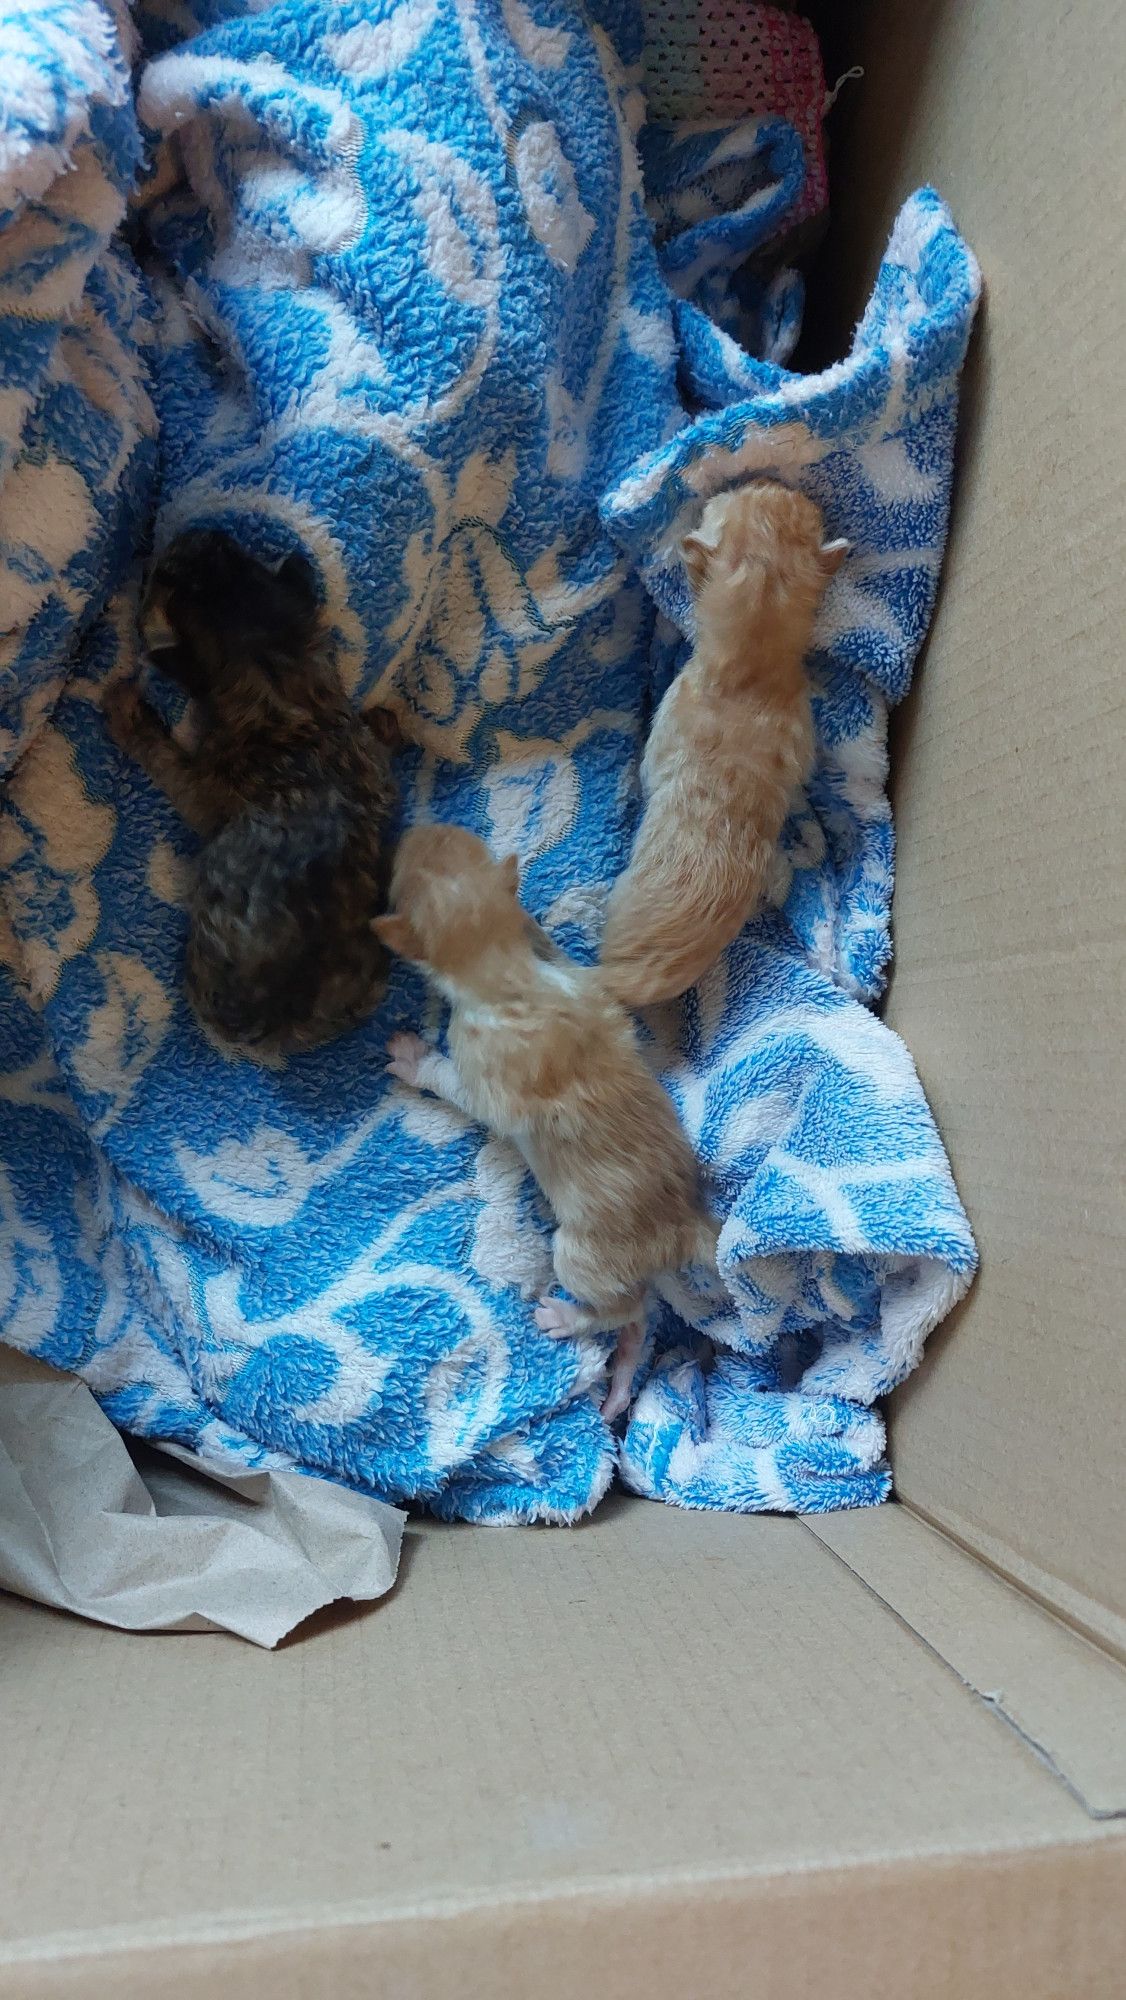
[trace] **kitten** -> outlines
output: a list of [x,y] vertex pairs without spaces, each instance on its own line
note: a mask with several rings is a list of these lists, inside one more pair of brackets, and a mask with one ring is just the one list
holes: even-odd
[[708,970],[761,904],[778,839],[795,789],[807,778],[814,754],[810,698],[803,663],[824,589],[848,550],[845,541],[824,543],[821,513],[814,502],[798,492],[769,481],[714,497],[706,506],[698,532],[686,538],[682,550],[695,596],[696,638],[693,653],[659,704],[640,767],[645,811],[629,864],[610,894],[600,962],[608,985],[624,1004],[635,1007],[681,995]]
[[574,1335],[623,1329],[604,1413],[609,1421],[626,1407],[643,1331],[646,1288],[654,1277],[697,1261],[714,1266],[717,1231],[701,1203],[697,1166],[670,1101],[641,1058],[632,1024],[593,970],[577,966],[560,951],[518,903],[516,857],[494,863],[480,839],[460,827],[431,826],[407,832],[398,851],[390,893],[394,912],[375,921],[384,943],[419,965],[450,1004],[449,1056],[443,1057],[415,1036],[397,1036],[390,1045],[390,1074],[449,1101],[518,1147],[555,1212],[553,1259],[556,1280],[581,1304],[542,1299],[535,1321],[549,1335]]
[[336,675],[310,563],[298,553],[271,569],[218,531],[193,530],[176,540],[155,565],[142,614],[142,636],[163,669],[201,704],[202,737],[194,755],[178,746],[134,683],[114,683],[103,699],[108,727],[118,746],[140,763],[203,839],[192,902],[185,972],[188,995],[201,1020],[224,1039],[265,1052],[295,1050],[325,1042],[367,1016],[385,988],[389,959],[371,928],[371,912],[385,907],[390,868],[385,829],[398,797],[389,759],[398,726],[386,710],[354,713]]

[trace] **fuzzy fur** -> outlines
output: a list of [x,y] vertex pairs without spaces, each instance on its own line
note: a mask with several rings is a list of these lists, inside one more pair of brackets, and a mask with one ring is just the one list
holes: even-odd
[[338,682],[310,567],[298,554],[271,570],[218,531],[193,531],[179,538],[158,562],[147,593],[142,633],[161,665],[202,707],[202,737],[194,755],[179,747],[133,683],[118,683],[106,692],[106,717],[117,745],[138,760],[203,839],[193,897],[185,973],[189,996],[202,1021],[223,1039],[265,1052],[298,1049],[327,1041],[369,1014],[384,989],[389,958],[370,927],[373,914],[385,908],[390,873],[385,829],[398,797],[389,759],[398,728],[384,709],[356,715]]
[[477,837],[458,827],[424,827],[406,834],[399,850],[390,894],[395,913],[378,920],[375,928],[390,947],[420,965],[451,1004],[448,1058],[413,1036],[397,1036],[391,1047],[391,1074],[450,1101],[519,1148],[556,1215],[553,1260],[556,1279],[580,1304],[543,1299],[536,1321],[548,1333],[579,1334],[625,1330],[605,1412],[610,1417],[625,1407],[640,1340],[645,1294],[652,1278],[695,1262],[714,1263],[717,1232],[701,1202],[697,1166],[670,1101],[639,1054],[634,1027],[594,970],[579,967],[562,954],[518,903],[516,858],[495,862]]
[[695,650],[657,709],[640,769],[646,808],[630,862],[610,894],[600,959],[607,983],[626,1005],[639,1006],[679,996],[704,975],[762,902],[776,845],[794,792],[808,774],[814,752],[810,702],[803,662],[822,595],[847,548],[844,543],[823,544],[821,511],[802,493],[764,481],[710,500],[697,533],[685,539],[683,552],[696,600]]

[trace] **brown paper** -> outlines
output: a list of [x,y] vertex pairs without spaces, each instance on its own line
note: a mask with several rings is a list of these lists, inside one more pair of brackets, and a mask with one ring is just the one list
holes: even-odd
[[404,1516],[390,1505],[295,1471],[248,1472],[202,1459],[176,1448],[128,1447],[82,1382],[0,1347],[0,1587],[127,1631],[226,1631],[270,1648],[314,1611],[339,1598],[373,1599],[390,1590],[396,1575]]

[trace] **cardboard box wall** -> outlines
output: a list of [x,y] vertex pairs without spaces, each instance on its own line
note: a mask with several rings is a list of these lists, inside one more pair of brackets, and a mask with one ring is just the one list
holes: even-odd
[[424,1529],[409,1536],[402,1588],[384,1608],[329,1620],[274,1656],[213,1637],[132,1640],[9,1600],[0,1601],[0,1995],[267,2000],[805,2000],[830,1991],[840,2000],[1121,2000],[1126,1986],[1126,1351],[1123,1339],[1123,624],[1123,22],[1118,0],[884,3],[834,14],[867,76],[844,113],[834,163],[840,211],[821,276],[845,337],[899,199],[926,178],[940,185],[983,261],[990,298],[969,371],[962,471],[946,584],[917,699],[899,735],[898,955],[889,1013],[917,1056],[983,1248],[983,1276],[893,1415],[899,1506],[815,1523],[699,1516],[617,1501],[577,1533]]

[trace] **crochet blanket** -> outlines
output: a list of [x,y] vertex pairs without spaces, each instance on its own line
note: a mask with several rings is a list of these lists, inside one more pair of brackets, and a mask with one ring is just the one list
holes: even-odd
[[[126,14],[93,0],[0,0],[0,504],[4,925],[0,1034],[0,1306],[4,1338],[82,1374],[121,1428],[254,1464],[290,1461],[392,1500],[422,1499],[449,1517],[572,1520],[596,1503],[616,1466],[633,1489],[688,1506],[812,1510],[879,1501],[890,1485],[877,1399],[905,1375],[975,1267],[971,1236],[910,1057],[870,1010],[888,963],[893,834],[885,789],[886,711],[904,693],[933,600],[948,507],[957,379],[977,297],[977,268],[936,195],[923,191],[902,211],[851,355],[817,378],[753,358],[706,314],[721,273],[767,245],[802,186],[802,142],[776,117],[728,133],[644,134],[660,247],[642,197],[638,22],[626,0],[169,0],[137,15],[147,54],[131,96]],[[458,818],[522,858],[524,900],[570,953],[594,956],[606,888],[626,859],[638,812],[636,770],[647,717],[683,654],[691,613],[675,545],[709,493],[765,469],[805,485],[853,551],[829,592],[813,656],[818,766],[785,831],[772,905],[684,1002],[653,1012],[644,1031],[701,1158],[723,1226],[715,1288],[656,1306],[635,1406],[619,1444],[592,1395],[604,1349],[540,1336],[527,1297],[549,1276],[549,1220],[516,1155],[448,1109],[388,1081],[383,1049],[396,1028],[442,1026],[416,975],[400,965],[376,1018],[336,1044],[267,1069],[206,1040],[181,993],[190,832],[106,735],[98,705],[108,679],[134,670],[135,570],[153,503],[158,541],[189,521],[221,522],[262,552],[303,545],[318,568],[348,690],[399,704],[415,743],[401,760],[406,816]],[[151,156],[125,244],[118,231],[139,153],[138,118]]]

